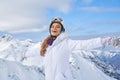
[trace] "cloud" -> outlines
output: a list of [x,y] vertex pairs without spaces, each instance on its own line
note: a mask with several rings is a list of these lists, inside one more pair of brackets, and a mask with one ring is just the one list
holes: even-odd
[[46,30],[47,28],[48,30],[47,26],[44,26],[40,28],[32,28],[26,29],[16,30],[18,31],[14,30],[8,32],[15,34],[13,33],[24,33],[28,32],[26,33],[31,32],[41,32]]
[[[49,11],[50,10],[52,9],[63,13],[67,13],[71,10],[71,6],[72,0],[56,0],[58,1],[54,0],[1,0],[0,3],[0,31],[5,31],[13,33],[23,32],[38,31],[43,31],[44,29],[43,30],[44,25],[45,25],[49,22],[48,19],[49,21],[47,14]],[[39,29],[40,28],[42,29]]]
[[98,22],[94,22],[89,25],[95,26],[102,25],[120,25],[120,20],[115,20],[117,21],[108,21]]
[[[72,30],[71,31],[72,32],[76,32],[80,31],[81,32],[85,32],[85,30],[87,34],[96,34],[99,33],[94,30],[91,29],[94,29],[90,27],[96,27],[101,28],[97,26],[105,26],[103,25],[108,26],[106,25],[110,26],[108,28],[109,30],[111,25],[118,26],[116,25],[120,25],[120,20],[114,20],[112,21],[106,21],[96,22],[92,22],[79,26],[76,28]],[[86,30],[89,29],[91,30]],[[92,32],[93,33],[91,33],[91,32]],[[70,32],[70,31],[69,31],[69,32]]]
[[97,7],[79,7],[79,10],[85,11],[96,12],[120,12],[120,8],[109,8]]

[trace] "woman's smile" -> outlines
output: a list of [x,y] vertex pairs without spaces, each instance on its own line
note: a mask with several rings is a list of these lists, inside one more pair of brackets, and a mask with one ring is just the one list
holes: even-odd
[[57,36],[61,33],[62,27],[59,23],[53,23],[50,29],[51,35],[53,36]]

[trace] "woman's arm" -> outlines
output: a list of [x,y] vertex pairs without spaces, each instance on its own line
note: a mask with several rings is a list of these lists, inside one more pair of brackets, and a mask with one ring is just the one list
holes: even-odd
[[98,47],[102,47],[104,42],[103,39],[99,38],[94,38],[96,39],[83,40],[74,40],[68,39],[68,47],[72,50],[83,49],[88,50],[89,49],[93,49]]

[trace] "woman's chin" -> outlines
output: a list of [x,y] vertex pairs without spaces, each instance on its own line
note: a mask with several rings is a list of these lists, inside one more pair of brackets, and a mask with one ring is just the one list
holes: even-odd
[[58,36],[58,34],[52,34],[52,36]]

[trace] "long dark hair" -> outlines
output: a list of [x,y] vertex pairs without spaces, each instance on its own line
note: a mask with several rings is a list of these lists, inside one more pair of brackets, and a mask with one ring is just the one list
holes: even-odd
[[48,36],[43,42],[41,46],[40,55],[43,56],[45,55],[46,50],[48,46],[48,42],[47,44],[48,40],[49,40],[53,37],[52,36]]

